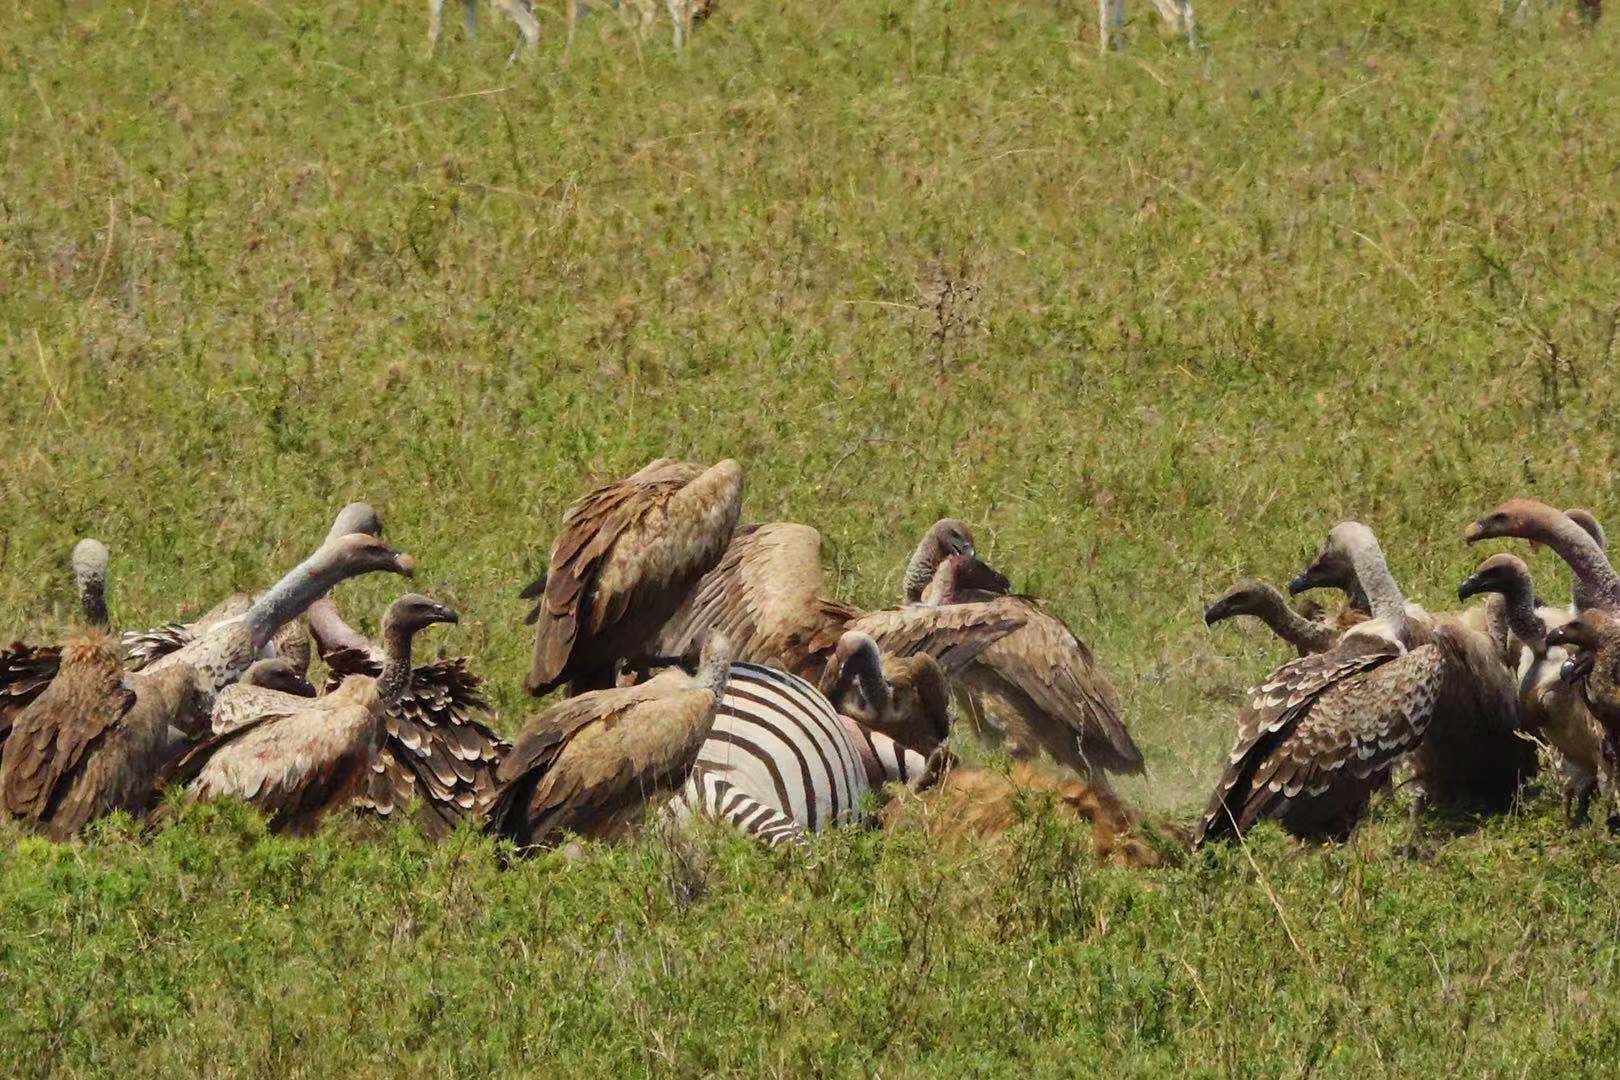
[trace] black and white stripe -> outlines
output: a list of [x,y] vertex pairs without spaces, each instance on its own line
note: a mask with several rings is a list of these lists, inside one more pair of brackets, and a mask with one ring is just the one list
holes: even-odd
[[867,792],[888,779],[914,783],[925,773],[926,758],[837,714],[826,698],[803,679],[769,667],[739,662],[732,667],[713,730],[686,785],[671,807],[678,818],[694,813],[729,822],[771,846],[801,841],[804,835],[833,825],[859,823]]

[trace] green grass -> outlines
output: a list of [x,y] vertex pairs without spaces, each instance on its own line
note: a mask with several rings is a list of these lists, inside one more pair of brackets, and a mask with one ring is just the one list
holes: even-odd
[[[1203,5],[1204,50],[1190,54],[1134,8],[1130,53],[1098,56],[1092,5],[1052,1],[726,5],[678,58],[661,32],[639,46],[611,14],[590,20],[565,63],[555,3],[539,57],[506,70],[507,25],[468,45],[455,25],[429,60],[417,5],[284,3],[21,4],[0,43],[0,633],[57,634],[71,619],[65,555],[87,533],[113,547],[115,619],[144,626],[271,580],[312,546],[341,502],[366,497],[465,619],[440,640],[479,659],[511,731],[527,709],[518,685],[529,641],[514,592],[543,558],[561,509],[587,487],[661,455],[745,461],[748,518],[805,520],[823,530],[838,593],[868,605],[891,603],[914,535],[943,512],[970,519],[990,557],[1091,639],[1116,679],[1153,771],[1128,794],[1153,810],[1184,815],[1207,793],[1240,691],[1282,657],[1272,642],[1198,621],[1202,603],[1240,574],[1291,577],[1340,516],[1371,523],[1411,595],[1441,609],[1480,555],[1459,543],[1466,520],[1520,492],[1620,521],[1616,473],[1620,46],[1610,24],[1586,34],[1559,11],[1501,23],[1491,0]],[[0,1039],[8,1071],[91,1073],[847,1073],[1201,1071],[1219,1074],[1605,1071],[1618,1052],[1616,845],[1592,830],[1568,834],[1548,794],[1517,818],[1457,834],[1427,859],[1404,859],[1398,807],[1345,849],[1300,852],[1267,829],[1252,846],[1143,876],[1071,862],[1076,837],[1042,825],[990,853],[930,852],[916,838],[831,837],[801,860],[710,837],[691,867],[656,843],[499,870],[490,845],[468,837],[429,850],[408,829],[364,843],[343,827],[308,843],[266,838],[248,814],[209,809],[144,845],[126,828],[63,849],[7,835],[0,870]],[[347,585],[340,602],[370,625],[397,583]],[[1562,574],[1546,554],[1532,562],[1544,593],[1563,596]]]

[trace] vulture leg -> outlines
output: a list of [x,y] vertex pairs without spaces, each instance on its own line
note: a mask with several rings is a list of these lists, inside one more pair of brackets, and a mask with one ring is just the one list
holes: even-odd
[[[1579,785],[1578,789],[1566,789],[1565,800],[1565,810],[1571,826],[1582,826],[1588,823],[1590,818],[1590,805],[1599,785],[1595,777]],[[1573,801],[1573,813],[1570,812]]]

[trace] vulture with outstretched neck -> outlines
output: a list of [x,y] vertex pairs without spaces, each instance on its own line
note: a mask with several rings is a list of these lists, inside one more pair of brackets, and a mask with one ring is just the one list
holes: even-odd
[[666,621],[676,612],[700,578],[715,567],[734,532],[740,512],[744,483],[742,466],[729,458],[707,468],[661,457],[629,477],[594,490],[566,510],[544,574],[519,594],[537,602],[530,618],[537,628],[533,660],[524,688],[539,697],[568,682],[572,693],[613,686],[618,660],[641,660]]
[[1144,769],[1143,758],[1121,717],[1117,692],[1099,667],[1089,646],[1036,597],[1009,594],[1007,579],[971,555],[953,554],[940,561],[921,599],[944,612],[975,604],[1001,604],[1023,624],[991,644],[967,664],[957,680],[965,710],[981,734],[1001,734],[1014,757],[1030,757],[1042,749],[1054,760],[1096,784],[1106,784],[1106,774],[1140,774]]
[[[1527,499],[1514,499],[1504,503],[1481,517],[1468,527],[1464,537],[1470,544],[1493,538],[1518,538],[1551,548],[1569,567],[1575,577],[1576,610],[1597,608],[1620,614],[1620,580],[1598,540],[1579,520],[1544,503]],[[1601,535],[1601,528],[1595,528],[1596,534]]]
[[153,674],[179,665],[192,669],[206,708],[212,711],[216,694],[235,681],[262,655],[266,646],[281,628],[304,613],[310,605],[344,580],[372,572],[390,572],[409,577],[414,574],[415,560],[368,533],[354,533],[327,540],[318,550],[252,603],[244,614],[218,624],[179,649],[157,659],[143,670]]
[[1457,589],[1460,600],[1486,592],[1503,598],[1507,623],[1522,653],[1517,668],[1524,731],[1548,743],[1558,755],[1566,784],[1565,805],[1574,823],[1584,822],[1600,776],[1606,772],[1602,756],[1603,732],[1576,688],[1560,677],[1566,651],[1548,641],[1549,633],[1572,617],[1566,609],[1536,606],[1533,578],[1524,562],[1512,554],[1500,553],[1488,557]]
[[154,798],[156,773],[183,748],[183,737],[199,733],[207,717],[197,708],[190,670],[179,666],[166,673],[125,673],[116,641],[109,635],[103,594],[108,558],[106,548],[95,540],[84,540],[74,549],[73,562],[82,597],[94,593],[83,605],[89,626],[62,645],[57,674],[29,706],[20,712],[0,755],[0,806],[11,819],[23,821],[54,839],[68,839],[93,820],[117,810],[143,815]]
[[[1239,716],[1238,735],[1210,803],[1195,829],[1194,844],[1242,834],[1262,819],[1275,819],[1293,835],[1313,839],[1343,839],[1365,815],[1373,792],[1384,785],[1399,759],[1422,744],[1443,701],[1473,698],[1482,647],[1473,631],[1442,620],[1422,642],[1372,531],[1357,522],[1335,525],[1317,563],[1347,563],[1369,600],[1372,618],[1348,630],[1330,651],[1287,662],[1252,692]],[[1501,670],[1487,649],[1484,661]]]
[[[493,785],[494,768],[511,746],[485,722],[490,713],[481,678],[469,670],[467,658],[440,658],[413,667],[406,688],[386,712],[384,741],[358,806],[383,818],[399,816],[413,801],[420,800],[426,810],[421,819],[430,836],[447,836]],[[313,604],[306,615],[317,647],[331,674],[326,690],[331,693],[349,675],[379,676],[387,663],[387,650],[348,626],[328,596]]]
[[853,630],[869,635],[886,657],[930,656],[953,678],[990,644],[1023,624],[1018,604],[1004,599],[952,608],[920,604],[869,612],[827,596],[819,532],[810,526],[781,522],[741,527],[715,568],[701,579],[685,603],[659,634],[656,651],[665,656],[688,656],[708,632],[721,631],[733,643],[738,660],[782,669],[818,686],[824,681],[843,633]]
[[[241,617],[251,608],[256,597],[248,593],[239,592],[227,596],[191,623],[173,623],[143,631],[127,631],[123,636],[127,664],[133,670],[141,670],[163,656],[178,650],[222,623]],[[266,658],[281,656],[290,659],[301,674],[307,672],[312,653],[309,636],[301,622],[293,619],[280,628],[261,652]],[[362,501],[347,504],[339,513],[325,539],[330,542],[350,534],[361,533],[377,537],[382,536],[382,523],[374,507]]]
[[166,779],[184,785],[192,802],[232,796],[254,805],[269,817],[273,828],[301,834],[313,832],[330,812],[349,806],[366,791],[385,732],[387,715],[410,682],[412,643],[416,634],[432,624],[458,622],[457,612],[423,595],[410,593],[391,604],[381,622],[386,658],[378,676],[350,675],[333,691],[315,699],[282,694],[280,700],[261,698],[261,710],[208,739],[186,755]]
[[1276,636],[1293,648],[1300,657],[1328,651],[1337,641],[1343,630],[1337,626],[1309,618],[1292,608],[1279,590],[1267,582],[1244,579],[1236,583],[1208,605],[1203,616],[1206,626],[1213,627],[1220,622],[1241,616],[1253,617],[1268,626]]
[[550,846],[569,833],[607,841],[622,838],[640,826],[649,809],[659,807],[685,783],[712,728],[733,660],[731,647],[722,634],[710,634],[704,642],[696,676],[672,667],[637,685],[592,691],[561,701],[529,721],[496,772],[497,786],[484,805],[489,829],[525,848]]

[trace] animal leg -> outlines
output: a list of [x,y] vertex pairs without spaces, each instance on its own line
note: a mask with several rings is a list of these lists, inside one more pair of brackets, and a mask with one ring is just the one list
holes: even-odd
[[508,61],[509,65],[520,58],[526,43],[531,48],[537,47],[540,32],[538,23],[532,12],[532,0],[496,0],[499,7],[517,24],[519,32],[513,51]]
[[1099,28],[1100,50],[1104,53],[1123,48],[1124,0],[1099,0]]
[[565,47],[571,47],[574,40],[577,26],[578,0],[564,0],[566,31]]
[[[1598,789],[1598,780],[1594,777],[1582,782],[1574,792],[1574,813],[1569,818],[1571,826],[1580,826],[1586,824],[1589,820],[1590,803]],[[1566,814],[1569,809],[1571,792],[1566,788]]]
[[463,0],[465,29],[469,38],[477,37],[477,0]]
[[439,39],[441,33],[442,11],[445,0],[428,0],[429,18],[429,52],[432,53]]
[[689,5],[683,0],[666,0],[666,4],[673,22],[673,47],[677,52],[682,49],[688,24]]

